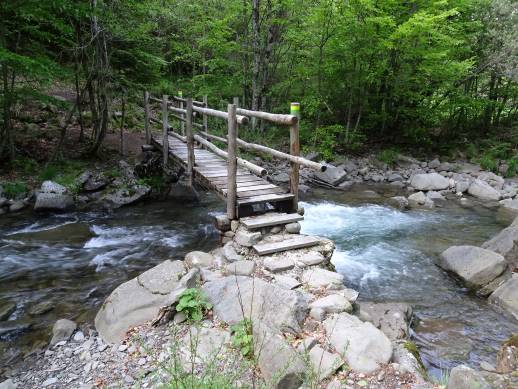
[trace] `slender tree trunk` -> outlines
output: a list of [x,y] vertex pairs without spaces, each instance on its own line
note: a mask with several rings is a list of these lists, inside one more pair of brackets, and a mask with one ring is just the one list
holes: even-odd
[[14,144],[12,134],[11,108],[12,102],[12,88],[10,88],[9,77],[9,69],[6,63],[2,63],[2,78],[4,99],[3,110],[3,129],[2,138],[0,146],[0,158],[3,159],[5,158],[10,161],[14,161]]
[[[261,55],[260,50],[260,0],[252,0],[252,40],[253,58],[252,81],[252,95],[251,110],[258,110],[259,104],[259,83]],[[257,122],[256,118],[252,118],[252,130],[255,130]]]
[[125,112],[125,94],[123,93],[121,97],[121,113],[120,134],[120,152],[123,157],[125,152],[124,147],[124,132]]
[[82,51],[81,30],[80,23],[76,21],[76,40],[78,47],[74,52],[74,62],[75,80],[76,98],[76,102],[78,113],[78,120],[80,128],[79,142],[82,142],[84,139],[84,127],[82,113],[82,95],[80,87],[80,76],[82,55],[79,55],[78,51]]

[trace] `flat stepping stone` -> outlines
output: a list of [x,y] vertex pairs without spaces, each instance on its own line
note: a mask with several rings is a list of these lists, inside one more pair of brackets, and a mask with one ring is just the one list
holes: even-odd
[[292,259],[288,258],[281,258],[271,257],[264,260],[264,267],[269,271],[273,273],[276,273],[292,269],[295,265],[294,261]]
[[304,219],[304,217],[296,213],[291,214],[287,214],[270,214],[253,217],[247,217],[240,219],[241,223],[248,229],[254,229],[271,226],[283,225],[300,221]]
[[253,247],[259,256],[296,249],[309,247],[320,244],[320,240],[318,238],[311,236],[300,235],[293,238],[291,238],[278,242],[255,244]]

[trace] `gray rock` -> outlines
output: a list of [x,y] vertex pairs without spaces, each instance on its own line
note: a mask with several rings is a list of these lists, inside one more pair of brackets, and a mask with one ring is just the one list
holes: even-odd
[[[121,340],[127,330],[131,327],[142,324],[147,321],[154,319],[162,306],[169,305],[174,296],[168,296],[182,286],[181,278],[185,273],[185,268],[182,261],[171,261],[167,260],[133,279],[122,284],[113,291],[103,304],[96,316],[95,321],[96,328],[103,340],[108,343],[115,343]],[[194,279],[191,275],[189,279]]]
[[53,377],[49,378],[42,383],[42,386],[43,388],[48,387],[57,383],[58,383],[58,378],[56,377]]
[[285,226],[286,232],[292,234],[296,234],[300,233],[301,227],[300,223],[296,222],[292,223],[290,223]]
[[302,285],[298,280],[292,277],[287,276],[283,275],[276,275],[275,278],[276,283],[283,287],[285,287],[289,289],[294,289]]
[[493,302],[510,312],[514,317],[518,319],[518,274],[514,273],[511,278],[497,288],[489,297],[489,301]]
[[64,194],[60,194],[45,192],[39,192],[36,196],[36,200],[34,208],[35,211],[64,211],[73,207],[74,203],[73,199],[70,195]]
[[77,327],[76,323],[70,320],[66,319],[60,319],[55,322],[52,331],[53,336],[50,342],[50,346],[53,346],[62,341],[68,341],[73,333]]
[[435,204],[432,200],[427,197],[422,191],[419,192],[411,194],[408,198],[408,203],[410,207],[414,207],[423,206],[429,208],[433,208]]
[[388,177],[388,181],[391,182],[401,182],[403,181],[403,177],[398,173],[391,173]]
[[441,162],[436,158],[428,163],[428,167],[431,169],[437,169],[441,164]]
[[224,245],[222,249],[222,253],[225,258],[228,262],[233,262],[240,261],[244,259],[244,256],[238,254],[232,242],[229,242]]
[[338,294],[330,294],[330,295],[320,298],[316,300],[309,305],[310,309],[314,309],[314,308],[323,310],[326,313],[336,313],[345,312],[349,313],[352,312],[353,308],[351,304],[345,297]]
[[105,204],[113,208],[117,208],[128,205],[133,204],[141,200],[147,196],[151,192],[151,188],[146,185],[134,185],[129,188],[123,187],[109,193],[103,197]]
[[410,181],[410,185],[419,191],[437,190],[441,190],[449,188],[449,180],[437,173],[428,173],[426,174],[417,174],[413,175]]
[[228,331],[218,328],[210,328],[204,327],[198,328],[192,325],[189,330],[182,339],[185,360],[190,364],[193,357],[198,358],[203,362],[210,362],[216,360],[218,357],[228,353],[227,345],[229,344],[231,339],[230,334]]
[[407,198],[403,196],[396,196],[389,198],[387,201],[388,204],[394,207],[402,210],[408,208],[409,204],[409,202]]
[[433,201],[439,200],[440,201],[444,201],[445,199],[445,198],[441,193],[434,191],[428,191],[426,195],[427,198]]
[[225,269],[228,274],[243,276],[249,276],[254,272],[255,268],[255,262],[251,260],[240,260],[242,261],[237,261],[226,265]]
[[345,289],[329,291],[331,293],[340,295],[344,297],[352,304],[356,301],[359,295],[359,292],[353,289],[349,288],[343,288]]
[[314,172],[314,177],[318,180],[322,181],[332,186],[337,186],[341,183],[347,179],[347,173],[342,168],[336,167],[328,164],[325,172],[319,172],[321,171]]
[[247,247],[251,247],[257,243],[258,243],[261,238],[261,233],[259,232],[252,232],[245,230],[239,230],[236,234],[234,239],[236,243],[237,243],[242,246]]
[[42,183],[41,188],[41,192],[53,193],[58,194],[63,194],[67,193],[67,188],[63,186],[52,181],[47,180]]
[[11,379],[8,379],[0,383],[0,389],[15,389],[19,386],[18,385],[14,383]]
[[409,321],[413,312],[409,304],[403,303],[384,303],[362,302],[360,304],[358,315],[361,320],[371,322],[374,326],[382,331],[390,340],[394,341],[407,338],[409,333]]
[[237,276],[229,276],[221,279],[208,282],[203,285],[203,289],[212,305],[215,315],[221,320],[230,324],[234,324],[243,320],[243,311],[246,318],[251,318],[254,323],[260,321],[275,329],[294,333],[298,333],[308,310],[308,304],[306,298],[301,293],[283,288],[256,278]]
[[25,208],[26,207],[26,203],[22,200],[17,200],[13,202],[10,204],[9,209],[10,212],[17,212]]
[[356,317],[345,313],[335,314],[324,321],[324,327],[330,342],[335,348],[338,353],[344,356],[350,368],[355,371],[362,373],[368,374],[378,369],[380,365],[388,363],[392,356],[392,346],[390,341],[385,334],[376,328],[370,323],[364,323]]
[[469,190],[470,182],[468,181],[457,181],[455,185],[455,189],[456,193],[463,193]]
[[302,267],[319,265],[325,261],[325,257],[319,252],[315,251],[311,251],[307,253],[297,257],[295,261],[298,265]]
[[343,361],[338,354],[327,352],[329,351],[325,350],[318,345],[314,345],[309,351],[309,359],[313,372],[319,382],[330,377],[343,365]]
[[330,271],[320,268],[311,268],[304,271],[302,275],[302,282],[307,284],[311,288],[343,289],[344,276],[335,272]]
[[228,215],[217,215],[216,214],[215,219],[216,228],[220,230],[221,231],[229,231],[231,228],[230,221],[227,216]]
[[184,261],[185,265],[189,268],[197,267],[198,268],[205,268],[214,266],[215,259],[213,255],[211,254],[200,251],[194,251],[187,254]]
[[506,260],[509,264],[518,265],[518,227],[511,226],[504,229],[499,233],[491,239],[483,243],[482,247],[486,249],[490,250],[502,255]]
[[258,367],[269,388],[282,389],[298,389],[302,384],[306,375],[306,366],[303,360],[296,350],[289,345],[281,334],[259,321],[253,321],[253,332],[254,352]]
[[518,218],[518,198],[516,199],[507,199],[500,201],[501,206],[498,213],[502,213],[508,219],[514,220],[517,216]]
[[473,196],[483,200],[489,200],[498,201],[500,198],[500,192],[495,189],[486,182],[479,179],[475,179],[471,184],[468,189],[468,193]]
[[289,181],[289,176],[287,173],[283,172],[277,174],[275,174],[271,176],[272,181],[279,183],[288,183]]
[[269,271],[276,273],[292,269],[295,265],[294,261],[288,257],[269,257],[264,260],[264,267]]
[[503,256],[499,254],[489,250],[474,246],[452,246],[443,252],[440,257],[439,266],[446,270],[453,272],[461,278],[467,286],[477,289],[489,283],[503,273],[507,265]]
[[502,190],[505,183],[505,180],[501,177],[491,172],[485,172],[478,175],[478,179],[486,182],[493,187],[498,190]]
[[478,372],[465,365],[459,365],[452,369],[450,373],[448,383],[445,389],[491,389],[490,385],[486,382],[482,375]]

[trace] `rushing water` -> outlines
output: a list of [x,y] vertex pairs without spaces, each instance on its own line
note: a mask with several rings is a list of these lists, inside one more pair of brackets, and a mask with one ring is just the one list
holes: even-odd
[[[48,342],[52,323],[61,316],[73,319],[81,324],[90,323],[103,299],[119,284],[166,259],[182,259],[186,252],[196,249],[209,250],[217,245],[217,234],[212,225],[212,215],[223,210],[223,204],[212,196],[203,196],[200,204],[156,203],[132,207],[109,213],[72,213],[42,217],[29,214],[11,216],[0,220],[0,314],[7,312],[9,318],[0,322],[0,374],[14,359]],[[482,359],[493,363],[499,344],[518,328],[516,321],[497,308],[472,295],[433,263],[440,252],[452,244],[479,244],[503,228],[497,222],[493,211],[480,208],[478,212],[451,204],[446,208],[402,212],[384,206],[384,198],[362,188],[346,192],[320,191],[304,202],[306,210],[303,232],[332,238],[338,247],[332,259],[338,271],[345,275],[347,285],[359,289],[361,300],[407,302],[412,304],[416,315],[413,336],[423,352],[423,359],[433,373],[463,361],[476,366]],[[386,187],[377,191],[386,192]]]
[[360,291],[360,300],[387,302],[406,302],[412,304],[417,321],[413,323],[413,339],[420,347],[424,363],[432,374],[440,375],[441,371],[460,363],[468,363],[477,367],[482,360],[495,364],[495,357],[501,343],[518,330],[518,323],[509,315],[500,309],[475,296],[435,265],[439,254],[451,245],[469,244],[479,245],[504,227],[495,221],[495,212],[484,208],[468,209],[449,203],[443,208],[402,212],[383,205],[383,198],[374,198],[368,203],[360,203],[348,194],[326,192],[319,195],[318,199],[303,204],[306,210],[305,219],[302,223],[302,232],[328,237],[334,241],[337,247],[333,257],[333,262],[337,270],[345,276],[347,285]]

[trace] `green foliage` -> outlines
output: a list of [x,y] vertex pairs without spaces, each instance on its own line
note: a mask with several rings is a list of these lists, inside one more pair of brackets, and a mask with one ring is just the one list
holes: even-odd
[[396,150],[392,149],[385,149],[378,154],[378,159],[382,162],[390,166],[394,166],[396,161],[399,156],[399,154]]
[[204,313],[212,308],[212,305],[207,301],[206,297],[201,289],[197,288],[187,288],[179,297],[179,301],[175,309],[179,312],[184,312],[188,320],[195,322],[202,321]]
[[241,321],[231,326],[232,338],[232,344],[240,351],[243,356],[251,358],[253,355],[253,342],[252,321],[249,319],[244,319]]
[[158,192],[162,192],[165,189],[166,185],[164,178],[162,175],[155,175],[153,176],[141,178],[137,180],[137,184],[151,187],[154,191]]
[[28,188],[26,184],[22,182],[18,182],[14,181],[16,182],[3,182],[1,185],[3,189],[3,194],[6,198],[10,199],[14,199],[28,192]]
[[339,125],[329,125],[320,127],[315,130],[312,141],[316,148],[323,158],[324,160],[329,161],[333,159],[339,142],[339,138],[340,134],[344,132],[343,126]]

